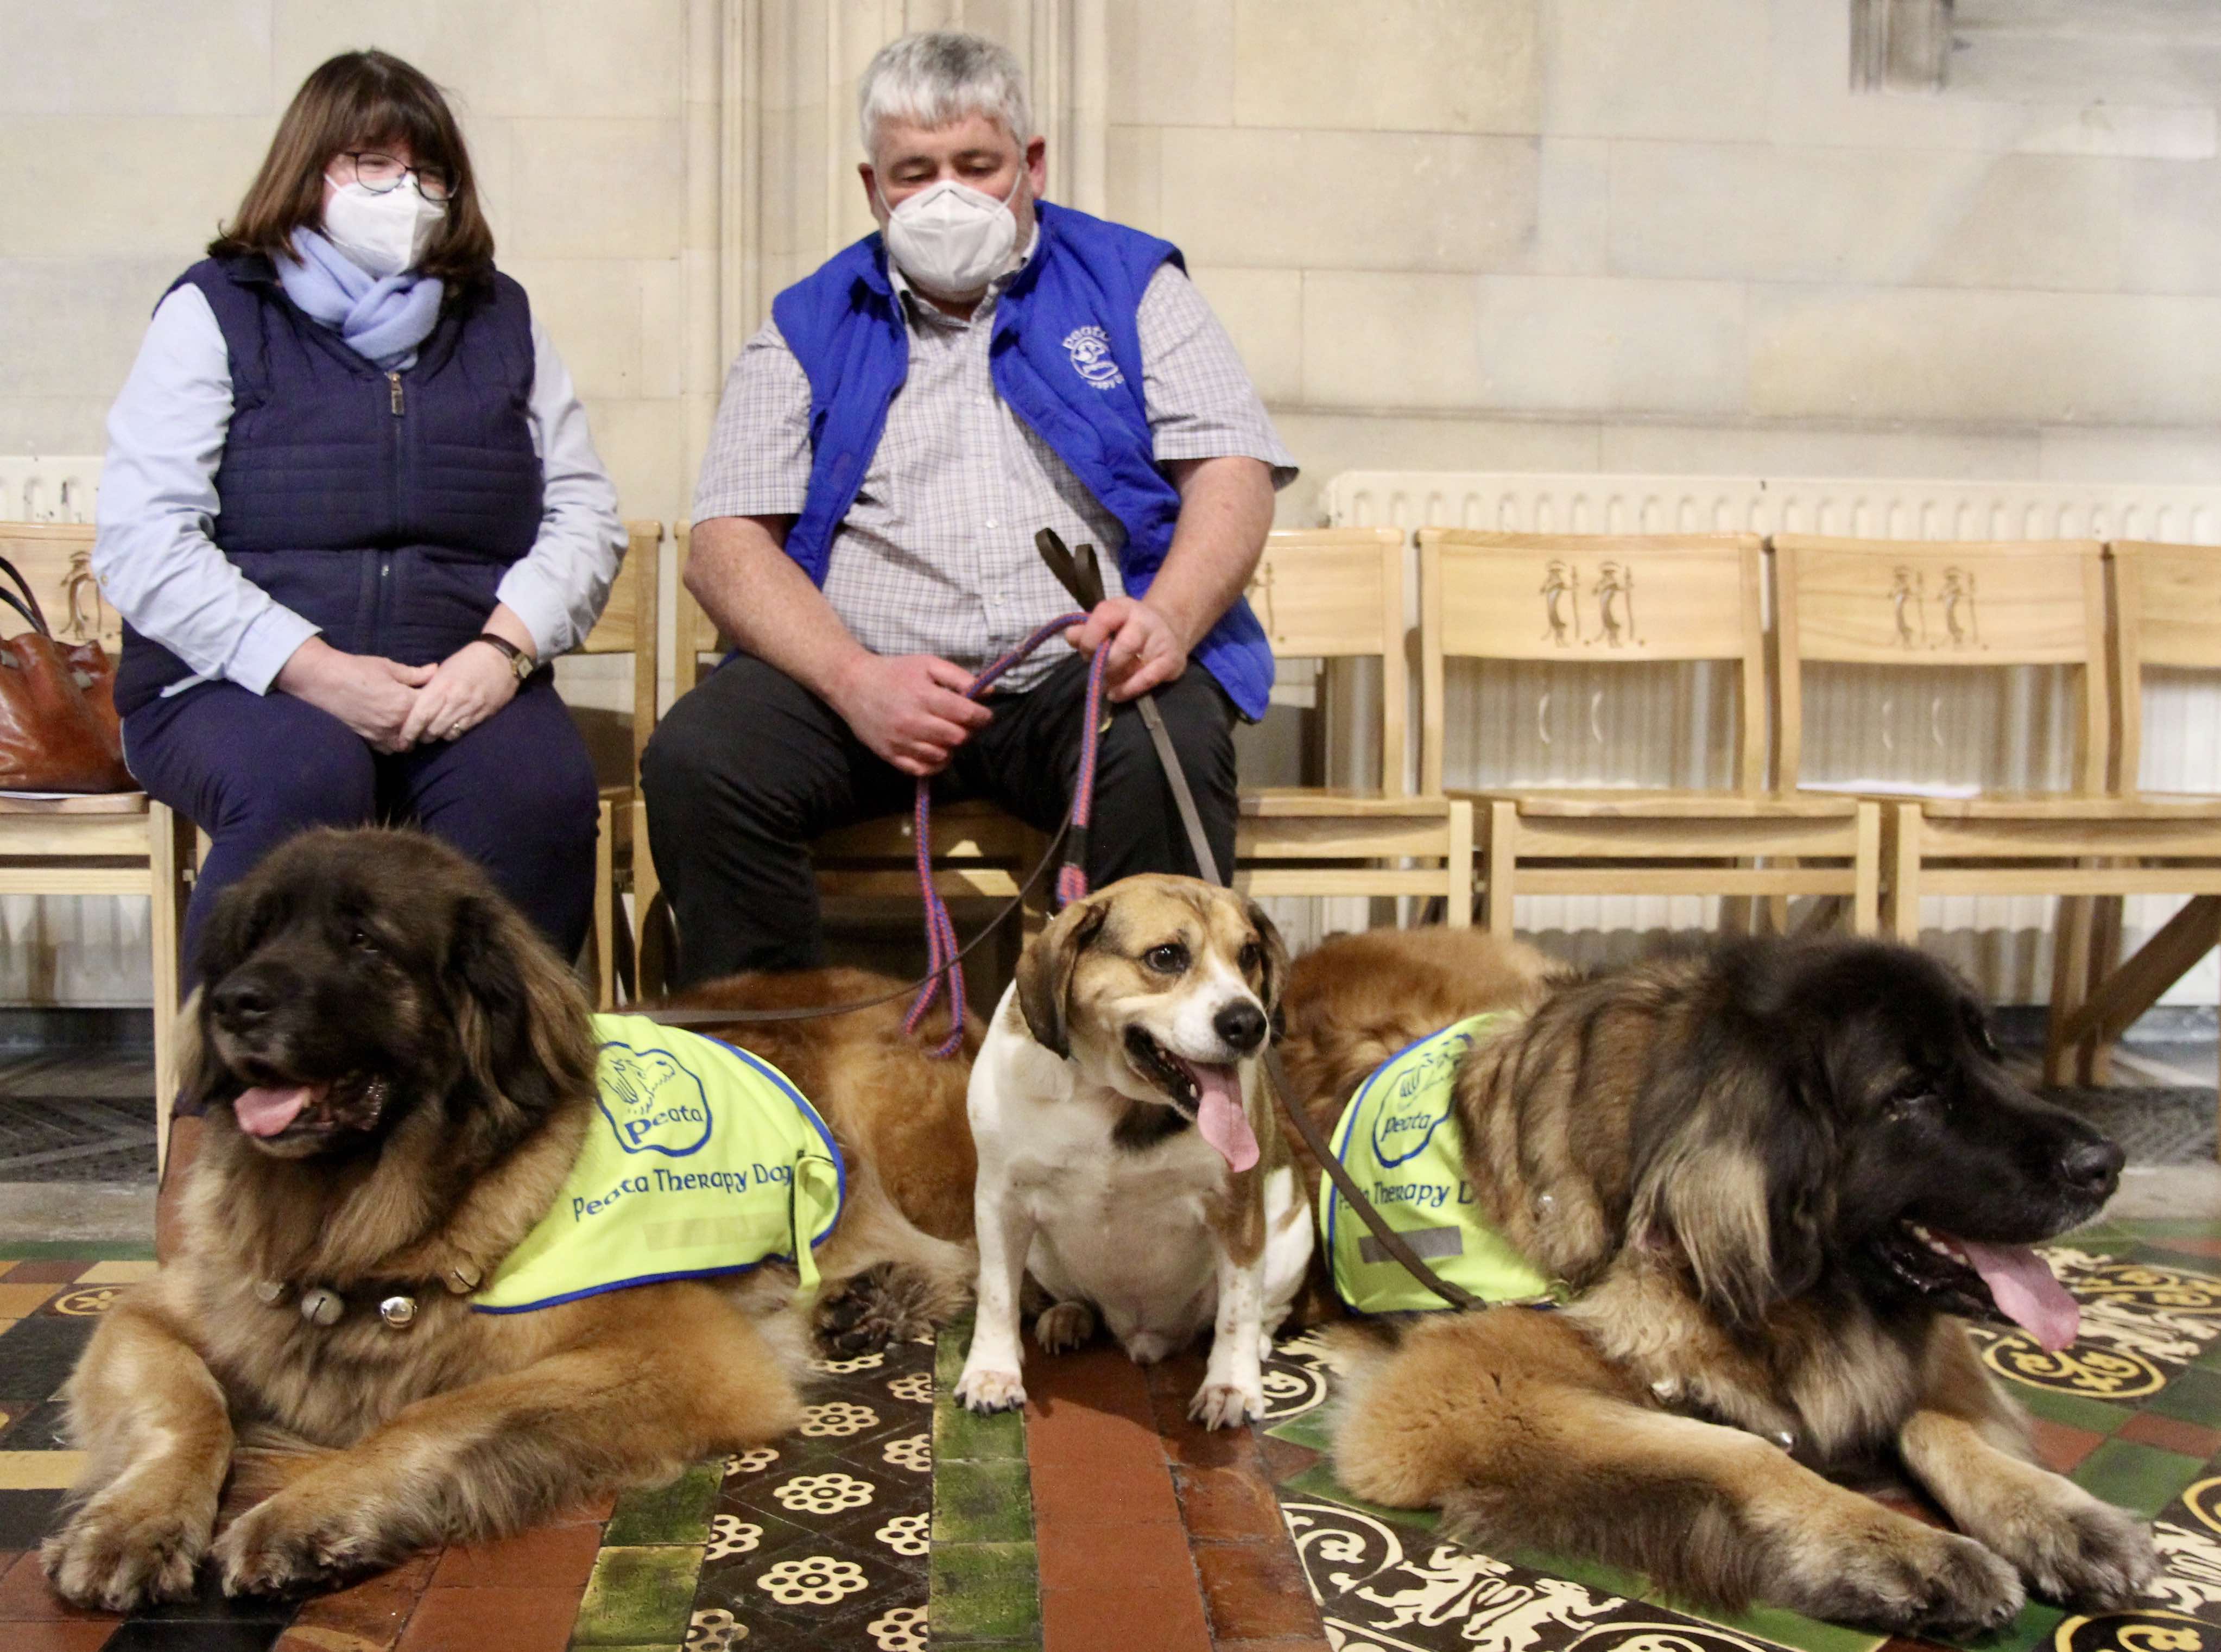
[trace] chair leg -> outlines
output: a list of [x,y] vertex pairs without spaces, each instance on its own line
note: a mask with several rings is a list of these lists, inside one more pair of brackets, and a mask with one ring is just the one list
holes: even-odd
[[[2121,961],[2124,919],[2124,898],[2118,896],[2102,896],[2094,900],[2085,1000],[2112,976]],[[2090,1086],[2102,1086],[2110,1081],[2111,1057],[2115,1040],[2100,1024],[2093,1027],[2076,1046],[2076,1062],[2080,1083]]]
[[642,1003],[660,998],[668,991],[673,937],[667,902],[663,899],[648,839],[644,798],[633,802],[632,850],[635,963],[638,997]]
[[2062,1086],[2073,1081],[2073,1043],[2067,1036],[2067,1029],[2089,992],[2093,900],[2091,897],[2067,896],[2059,898],[2054,928],[2054,973],[2048,1015],[2043,1077],[2046,1086]]
[[171,1117],[178,1084],[175,1031],[182,986],[182,936],[184,911],[190,888],[187,873],[194,863],[193,825],[164,804],[150,800],[148,820],[151,969],[155,1067],[155,1123],[159,1180],[167,1159]]
[[1511,939],[1515,930],[1514,881],[1517,829],[1517,804],[1508,800],[1495,800],[1489,804],[1489,827],[1486,854],[1486,923],[1491,935]]
[[1857,804],[1855,854],[1853,866],[1854,883],[1850,925],[1854,935],[1868,937],[1879,932],[1879,894],[1882,859],[1881,846],[1882,829],[1880,805],[1871,801]]
[[591,919],[591,951],[595,976],[596,1008],[605,1012],[616,1008],[616,981],[615,929],[616,900],[614,835],[615,806],[609,798],[599,801]]
[[1444,911],[1445,927],[1465,928],[1471,926],[1474,853],[1474,826],[1473,804],[1465,800],[1454,800],[1449,806],[1448,852],[1446,857],[1448,892]]
[[1919,883],[1922,822],[1917,804],[1898,804],[1892,808],[1893,828],[1889,855],[1890,866],[1887,920],[1888,932],[1893,939],[1908,945],[1918,945],[1920,932]]

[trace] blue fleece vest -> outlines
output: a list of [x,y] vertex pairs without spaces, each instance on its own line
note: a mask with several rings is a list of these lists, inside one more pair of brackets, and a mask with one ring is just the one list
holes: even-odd
[[[998,391],[1126,530],[1118,560],[1125,591],[1137,598],[1146,592],[1171,545],[1180,497],[1154,460],[1145,400],[1136,312],[1155,269],[1181,257],[1172,243],[1046,202],[1039,205],[1040,239],[1032,256],[995,305],[990,373]],[[883,434],[888,410],[908,372],[908,335],[900,300],[889,282],[882,238],[876,233],[847,248],[774,300],[773,319],[810,379],[812,463],[805,504],[785,539],[788,554],[822,586],[836,530],[853,503]],[[1270,645],[1245,599],[1237,599],[1197,647],[1194,658],[1217,678],[1245,717],[1262,716],[1274,675]]]
[[[447,311],[409,369],[389,376],[292,304],[265,259],[204,260],[180,277],[206,297],[226,341],[235,404],[215,482],[220,504],[210,536],[249,580],[321,629],[332,647],[419,665],[441,660],[482,630],[504,570],[530,551],[541,525],[543,477],[527,416],[535,370],[529,303],[522,288],[504,276]],[[126,715],[191,673],[182,660],[126,628],[115,698]]]

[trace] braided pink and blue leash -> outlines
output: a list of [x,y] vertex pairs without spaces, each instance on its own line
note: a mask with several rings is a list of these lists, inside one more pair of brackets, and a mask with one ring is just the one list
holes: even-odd
[[[949,1014],[949,1033],[933,1053],[939,1059],[951,1056],[960,1048],[966,998],[961,961],[953,919],[933,879],[929,811],[930,780],[922,777],[917,782],[914,810],[914,837],[928,953],[927,980],[904,1017],[904,1033],[913,1035],[933,1004],[945,995]],[[1054,881],[1055,899],[1060,908],[1088,892],[1085,866],[1092,792],[1102,723],[1103,685],[1108,648],[1097,648],[1089,672],[1080,751],[1064,861]],[[1087,619],[1087,613],[1076,611],[1049,621],[982,671],[965,691],[967,698],[978,700],[1002,675],[1052,639]]]

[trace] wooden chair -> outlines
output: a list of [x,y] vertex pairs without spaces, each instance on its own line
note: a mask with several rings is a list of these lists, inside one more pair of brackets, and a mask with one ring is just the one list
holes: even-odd
[[1848,898],[1853,930],[1870,934],[1877,925],[1880,817],[1873,803],[1768,787],[1762,543],[1755,535],[1558,535],[1429,529],[1420,531],[1423,618],[1423,787],[1442,787],[1446,661],[1454,658],[1555,663],[1608,669],[1655,661],[1719,661],[1734,673],[1737,704],[1730,786],[1711,790],[1497,785],[1461,794],[1475,798],[1486,854],[1482,883],[1491,931],[1511,934],[1517,895],[1595,893],[1783,898],[1805,894]]
[[1271,534],[1248,593],[1278,659],[1378,660],[1380,671],[1378,782],[1364,788],[1273,787],[1242,790],[1237,829],[1235,884],[1253,896],[1442,898],[1449,926],[1470,924],[1474,825],[1470,803],[1442,796],[1437,785],[1413,796],[1405,779],[1409,677],[1405,648],[1404,535],[1392,528],[1277,531]]
[[2181,858],[2193,853],[2209,860],[2221,855],[2221,797],[2145,792],[2141,786],[2144,668],[2221,672],[2221,549],[2202,546],[2120,541],[2106,548],[2113,622],[2110,689],[2114,741],[2107,776],[2111,793],[2144,817],[2139,833],[2166,835],[2164,858],[2148,853],[2139,870],[2161,873],[2168,893],[2190,892],[2193,898],[2126,962],[2119,961],[2121,897],[2099,897],[2089,914],[2086,961],[2078,961],[2066,979],[2071,1003],[2054,1005],[2056,1045],[2072,1052],[2082,1082],[2103,1082],[2112,1047],[2126,1029],[2221,940],[2221,872]]
[[[1044,835],[987,803],[968,802],[935,810],[935,884],[942,898],[950,900],[1011,899],[1047,847]],[[829,899],[895,901],[917,898],[913,822],[904,816],[866,822],[824,835],[810,846],[821,896]],[[649,852],[645,802],[633,804],[634,896],[638,923],[641,996],[657,996],[668,988],[673,941],[669,912]],[[722,654],[729,645],[684,583],[691,543],[691,523],[680,523],[674,529],[679,579],[674,619],[674,698],[688,691],[701,679],[704,659]],[[1039,891],[1042,908],[1026,914],[1029,931],[1039,923],[1048,892]]]
[[[1900,940],[1917,942],[1924,895],[2059,896],[2046,1080],[2067,1082],[2070,1052],[2080,1047],[2083,1081],[2094,1079],[2094,1033],[2134,998],[2133,979],[2087,1010],[2093,897],[2155,892],[2221,895],[2221,810],[2212,799],[2165,799],[2108,791],[2112,749],[2104,551],[2097,541],[1962,542],[1885,541],[1775,536],[1785,720],[1784,775],[1794,778],[1801,666],[1813,663],[1977,669],[2049,665],[2073,672],[2075,710],[2068,789],[1890,800],[1885,823],[1888,929]],[[2176,636],[2162,634],[2162,658],[2174,658]],[[2159,956],[2174,951],[2184,932],[2178,929]]]
[[[182,919],[194,867],[194,835],[191,823],[140,791],[52,799],[0,797],[0,894],[135,896],[149,899],[158,1171],[167,1151],[171,1111],[177,1087],[173,1033],[179,1007]],[[95,529],[91,524],[34,524],[0,522],[0,552],[22,571],[57,636],[66,641],[100,640],[114,656],[121,644],[121,618],[103,602],[89,567]]]
[[636,831],[639,760],[657,720],[659,682],[659,562],[664,528],[657,520],[629,520],[627,553],[602,614],[590,635],[573,651],[581,655],[631,654],[633,663],[630,769],[627,784],[601,787],[591,948],[598,1006],[604,1011],[616,1008],[620,976],[631,973],[636,988],[639,946],[626,921],[623,898],[636,879],[635,843],[644,843],[644,835]]

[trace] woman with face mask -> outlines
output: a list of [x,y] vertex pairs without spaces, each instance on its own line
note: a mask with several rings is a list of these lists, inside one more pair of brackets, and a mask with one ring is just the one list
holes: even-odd
[[297,92],[240,209],[209,250],[165,295],[111,416],[92,566],[127,626],[116,687],[128,765],[148,792],[191,817],[212,840],[186,920],[188,956],[213,898],[283,837],[314,823],[416,823],[478,857],[568,957],[581,946],[590,912],[597,810],[595,779],[583,742],[554,691],[548,662],[587,635],[605,600],[624,545],[615,500],[567,374],[516,284],[492,268],[492,242],[460,132],[438,88],[410,66],[379,52],[332,58]]

